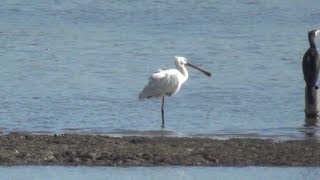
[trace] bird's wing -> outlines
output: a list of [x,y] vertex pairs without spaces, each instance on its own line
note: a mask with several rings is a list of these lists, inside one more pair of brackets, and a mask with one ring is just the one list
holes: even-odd
[[304,55],[302,64],[303,70],[304,78],[308,85],[315,85],[316,81],[317,81],[319,70],[319,61],[317,53],[309,49]]
[[149,78],[149,82],[144,88],[140,94],[139,99],[154,97],[162,97],[162,96],[174,94],[179,87],[180,87],[179,76],[178,78],[180,72],[175,69],[171,69],[173,70],[167,70],[152,74]]
[[303,71],[304,75],[306,75],[311,72],[310,71],[309,69],[312,68],[312,64],[314,63],[311,62],[314,57],[313,58],[312,51],[310,49],[308,50],[307,51],[304,55],[303,58],[302,66],[303,64]]

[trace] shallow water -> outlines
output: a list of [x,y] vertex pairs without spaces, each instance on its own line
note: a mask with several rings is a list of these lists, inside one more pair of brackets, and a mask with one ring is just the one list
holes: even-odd
[[[192,1],[188,2],[172,1],[168,2],[158,1],[127,1],[123,2],[86,0],[78,1],[34,1],[30,2],[10,0],[2,2],[0,6],[0,56],[1,60],[0,73],[0,115],[2,132],[25,131],[37,133],[93,133],[117,135],[133,134],[138,135],[155,132],[178,136],[242,136],[298,138],[317,138],[319,129],[315,127],[304,128],[304,83],[301,70],[301,59],[308,46],[306,31],[319,27],[319,1],[313,0],[306,2],[296,0],[288,2],[247,0],[243,1]],[[156,99],[138,101],[137,96],[147,82],[147,77],[158,69],[174,68],[173,59],[175,55],[185,56],[194,64],[199,65],[215,74],[211,79],[192,69],[189,72],[190,78],[178,94],[166,100],[165,109],[166,127],[164,131],[160,129],[161,118],[160,113],[161,100]]]
[[121,179],[128,179],[132,180],[139,179],[173,179],[177,180],[179,179],[183,180],[204,179],[221,179],[225,180],[230,179],[244,179],[249,180],[262,179],[260,180],[269,179],[296,180],[305,179],[316,180],[320,176],[319,169],[311,167],[305,168],[296,167],[292,168],[282,167],[284,168],[266,167],[243,167],[239,168],[229,167],[157,167],[147,168],[143,167],[133,168],[93,167],[62,167],[48,166],[50,167],[42,166],[15,166],[13,167],[0,167],[0,177],[4,179],[13,179],[17,180],[22,179],[31,179],[35,180],[40,179],[77,179],[79,180],[84,179],[114,179],[112,180]]

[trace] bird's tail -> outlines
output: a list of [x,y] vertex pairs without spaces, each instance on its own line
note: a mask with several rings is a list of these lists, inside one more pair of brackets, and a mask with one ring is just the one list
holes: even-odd
[[141,100],[147,97],[143,94],[143,93],[142,91],[139,95],[139,100]]
[[139,96],[139,100],[141,100],[147,98],[148,98],[148,93],[145,87],[140,93]]

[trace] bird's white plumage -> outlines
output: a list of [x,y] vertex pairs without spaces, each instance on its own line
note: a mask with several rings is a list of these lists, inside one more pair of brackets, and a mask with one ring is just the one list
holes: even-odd
[[144,88],[139,95],[139,99],[149,98],[154,97],[162,97],[161,115],[162,119],[162,123],[161,127],[164,128],[164,104],[165,96],[169,96],[173,95],[177,93],[181,87],[181,86],[188,78],[188,72],[185,66],[186,65],[187,65],[196,69],[208,76],[211,76],[211,73],[208,72],[187,62],[186,58],[182,57],[177,57],[176,55],[175,60],[176,69],[163,70],[159,69],[157,73],[152,74],[149,78],[149,82],[148,83]]
[[176,94],[179,90],[182,84],[186,81],[188,77],[188,73],[185,67],[184,66],[186,62],[186,59],[182,57],[176,57],[176,61],[175,61],[177,69],[175,69],[163,70],[159,69],[159,72],[153,74],[149,77],[149,81],[148,83],[141,92],[139,96],[139,99],[141,99],[153,97],[163,97],[168,95],[172,95]]
[[156,73],[152,74],[149,78],[149,82],[144,88],[140,94],[139,99],[147,98],[152,97],[162,97],[168,95],[172,95],[176,93],[177,93],[180,88],[182,83],[181,80],[183,75],[177,70],[175,69],[169,69],[171,70],[166,70]]

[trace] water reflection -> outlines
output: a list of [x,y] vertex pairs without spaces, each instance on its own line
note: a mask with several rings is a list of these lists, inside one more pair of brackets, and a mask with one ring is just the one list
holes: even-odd
[[169,130],[162,129],[156,130],[152,130],[142,131],[138,130],[122,129],[115,129],[114,131],[107,133],[110,134],[117,135],[117,134],[121,136],[149,136],[153,137],[164,136],[171,136],[178,137],[179,135],[180,134]]
[[305,118],[305,122],[304,127],[317,127],[318,119],[319,118]]
[[316,133],[318,128],[317,124],[318,122],[318,118],[305,118],[304,130],[302,131],[305,135],[305,137],[310,138],[316,138]]
[[118,137],[125,136],[147,136],[151,137],[166,136],[172,136],[177,137],[182,135],[173,131],[163,129],[155,130],[150,130],[142,131],[144,130],[126,129],[115,129],[107,132],[102,129],[96,128],[66,128],[64,129],[63,129],[65,133],[78,134],[85,134],[94,135],[96,134],[101,135],[105,135]]
[[15,129],[9,130],[4,128],[0,130],[0,135],[4,135],[12,133],[30,134],[39,135],[67,134],[97,135],[102,135],[114,137],[133,136],[156,137],[181,137],[204,138],[208,138],[221,140],[225,140],[235,138],[249,138],[268,139],[272,139],[276,141],[295,140],[312,140],[319,141],[320,137],[316,134],[320,129],[317,124],[318,119],[305,119],[305,124],[297,128],[295,127],[280,127],[276,128],[254,129],[237,129],[229,130],[225,129],[220,131],[216,131],[211,133],[187,133],[179,132],[168,129],[139,130],[133,129],[112,129],[106,132],[104,127],[73,128],[64,128],[62,132],[38,131],[28,131],[20,129]]

